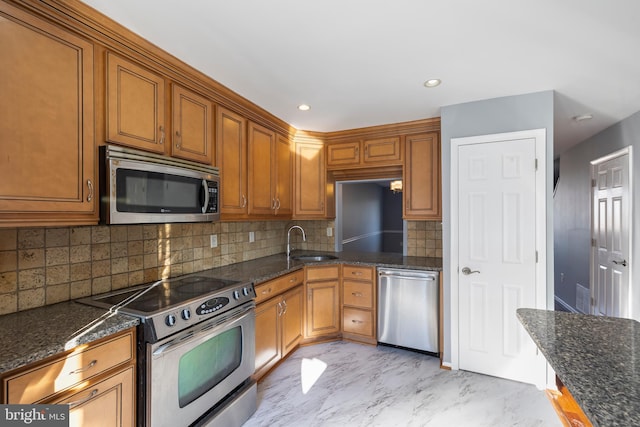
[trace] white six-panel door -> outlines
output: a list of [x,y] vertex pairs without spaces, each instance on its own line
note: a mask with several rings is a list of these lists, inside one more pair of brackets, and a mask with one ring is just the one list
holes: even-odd
[[630,237],[631,233],[630,212],[631,205],[630,178],[630,146],[629,148],[592,162],[592,249],[593,263],[591,295],[593,314],[628,318],[630,314],[630,268],[631,254]]
[[545,286],[536,265],[538,230],[540,222],[537,217],[538,196],[536,192],[537,181],[536,150],[536,138],[518,134],[513,138],[497,135],[484,141],[465,144],[462,137],[455,146],[457,165],[457,200],[452,197],[452,203],[457,203],[457,260],[458,320],[458,368],[462,369],[539,385],[545,382],[546,363],[536,350],[535,345],[517,319],[516,310],[523,307],[540,309],[539,286]]

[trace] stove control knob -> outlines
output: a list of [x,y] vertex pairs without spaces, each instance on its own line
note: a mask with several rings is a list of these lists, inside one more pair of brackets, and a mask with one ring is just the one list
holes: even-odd
[[233,293],[233,295],[234,299],[238,300],[240,298],[240,294],[238,290],[234,290]]
[[189,320],[191,316],[191,313],[189,309],[183,309],[181,312],[181,316],[183,320]]
[[170,327],[174,326],[176,323],[176,316],[172,314],[168,315],[167,315],[165,319],[165,324]]
[[244,296],[248,296],[249,294],[249,289],[246,287],[245,286],[242,290],[242,292]]

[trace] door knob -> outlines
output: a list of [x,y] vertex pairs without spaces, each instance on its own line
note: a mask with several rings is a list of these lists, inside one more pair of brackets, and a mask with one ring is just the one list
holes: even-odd
[[473,271],[468,267],[464,267],[461,271],[464,275],[468,275],[476,273],[480,273],[480,271]]
[[612,262],[617,265],[621,265],[626,268],[627,264],[626,260],[619,261],[613,260]]

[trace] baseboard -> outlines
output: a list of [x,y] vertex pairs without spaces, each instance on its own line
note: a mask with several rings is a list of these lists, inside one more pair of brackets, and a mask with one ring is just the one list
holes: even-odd
[[554,299],[555,303],[556,303],[563,307],[564,310],[573,313],[579,313],[578,311],[563,300],[557,296],[554,296]]

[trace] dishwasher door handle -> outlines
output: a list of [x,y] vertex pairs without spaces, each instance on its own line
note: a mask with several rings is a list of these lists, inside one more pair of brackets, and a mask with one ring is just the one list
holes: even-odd
[[423,280],[431,281],[435,281],[436,279],[434,275],[417,276],[413,276],[395,275],[380,274],[380,278],[399,278],[403,280],[412,280],[425,281]]

